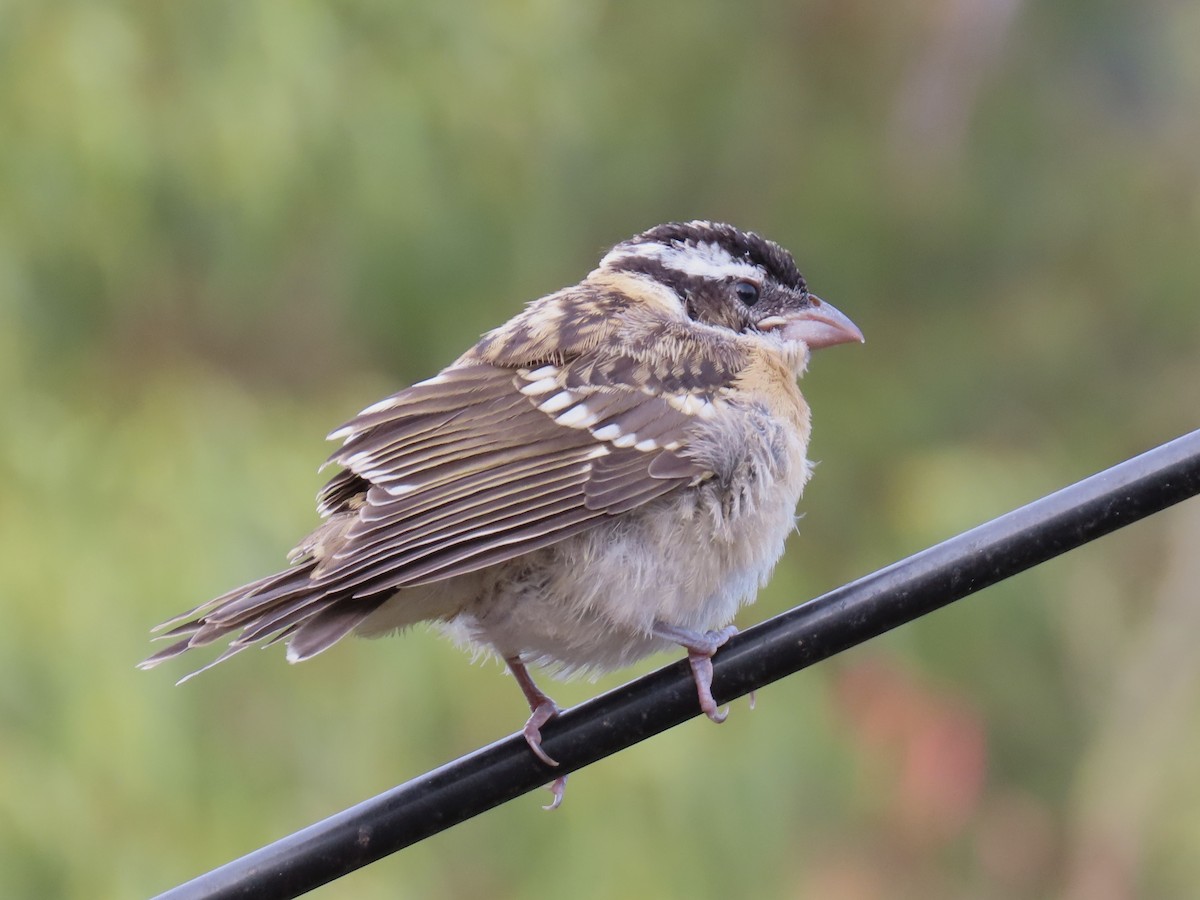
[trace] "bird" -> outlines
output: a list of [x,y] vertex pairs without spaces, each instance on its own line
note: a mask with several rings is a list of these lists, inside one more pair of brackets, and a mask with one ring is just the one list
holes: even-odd
[[[288,662],[307,660],[351,634],[379,636],[431,621],[458,642],[503,660],[531,710],[522,732],[531,751],[547,766],[558,766],[542,747],[541,728],[561,710],[532,680],[530,666],[560,677],[617,670],[656,652],[682,647],[688,657],[701,711],[717,723],[726,718],[711,694],[712,657],[736,631],[731,620],[767,581],[797,520],[796,507],[813,468],[807,456],[811,412],[797,385],[813,350],[864,339],[849,317],[810,291],[791,254],[774,241],[727,224],[697,220],[660,224],[614,245],[580,283],[534,300],[439,372],[368,407],[328,436],[341,445],[324,463],[339,468],[316,498],[322,522],[290,552],[288,568],[230,591],[157,626],[158,638],[177,640],[138,665],[147,670],[197,647],[230,638],[224,652],[181,682],[251,646],[286,641]],[[560,805],[566,780],[562,775],[549,786]]]

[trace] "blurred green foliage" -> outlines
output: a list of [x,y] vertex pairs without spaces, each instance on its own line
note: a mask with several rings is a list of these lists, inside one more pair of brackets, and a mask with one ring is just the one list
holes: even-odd
[[[862,325],[869,344],[819,354],[804,386],[815,411],[817,475],[803,503],[802,532],[745,625],[1197,425],[1200,378],[1200,6],[1176,3],[1031,5],[1014,0],[715,2],[266,0],[165,3],[11,0],[0,11],[0,896],[126,897],[152,894],[517,728],[525,711],[510,680],[427,634],[345,645],[294,669],[275,651],[243,657],[178,690],[169,672],[136,673],[149,625],[274,567],[312,523],[322,434],[370,401],[435,370],[528,299],[579,279],[607,245],[660,221],[705,216],[756,229],[793,248],[812,285]],[[321,897],[743,896],[818,898],[1183,897],[1200,888],[1199,510],[1193,502],[762,692],[754,714],[740,702],[722,729],[697,721],[573,777],[564,810],[548,816],[526,797],[322,890]],[[559,702],[576,703],[628,673],[551,687]]]

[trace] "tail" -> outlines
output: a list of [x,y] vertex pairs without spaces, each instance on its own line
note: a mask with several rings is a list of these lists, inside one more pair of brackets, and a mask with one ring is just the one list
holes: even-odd
[[253,582],[207,602],[156,627],[157,639],[183,638],[139,663],[137,668],[150,669],[195,647],[205,646],[236,632],[225,651],[212,661],[181,679],[180,684],[251,646],[268,646],[282,640],[288,640],[287,657],[290,663],[307,659],[328,648],[355,629],[388,598],[387,594],[354,598],[343,592],[331,592],[312,579],[317,562],[310,559],[284,571]]

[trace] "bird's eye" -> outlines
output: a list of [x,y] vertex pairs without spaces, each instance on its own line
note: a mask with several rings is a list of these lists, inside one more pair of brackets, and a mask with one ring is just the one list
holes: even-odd
[[760,298],[760,294],[758,286],[752,282],[748,281],[740,281],[735,284],[734,289],[739,300],[746,306],[752,306],[756,304]]

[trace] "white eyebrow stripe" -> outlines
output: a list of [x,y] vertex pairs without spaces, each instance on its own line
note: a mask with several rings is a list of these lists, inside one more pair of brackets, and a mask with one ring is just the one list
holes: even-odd
[[715,243],[705,242],[697,245],[671,246],[655,243],[640,244],[612,250],[602,261],[601,266],[608,266],[627,259],[652,259],[673,270],[684,274],[717,280],[739,278],[746,278],[758,281],[766,279],[766,272],[760,267],[733,257],[726,249]]

